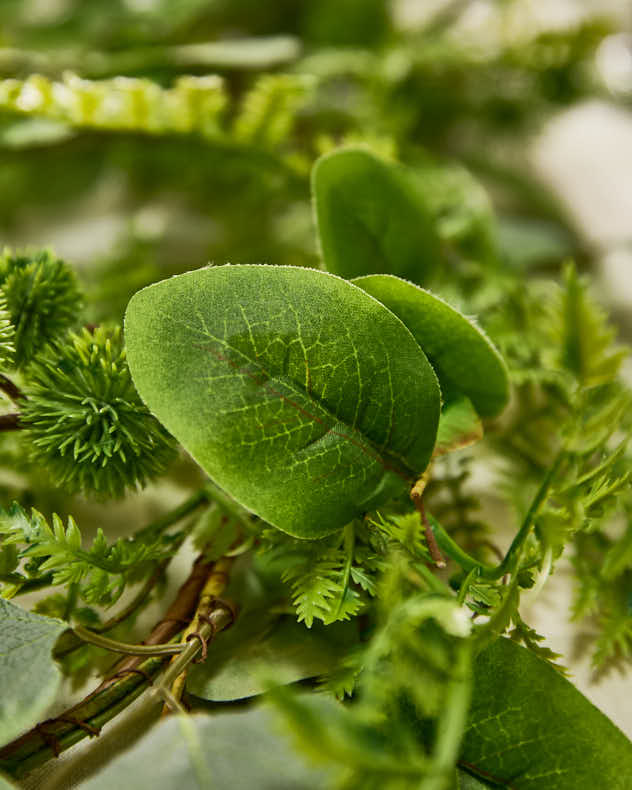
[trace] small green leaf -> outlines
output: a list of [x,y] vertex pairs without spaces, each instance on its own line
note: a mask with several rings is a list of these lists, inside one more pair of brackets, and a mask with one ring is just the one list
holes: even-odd
[[50,653],[58,637],[68,626],[61,621],[30,613],[0,598],[0,745],[6,744],[36,722],[53,701],[61,678],[61,674]]
[[137,790],[182,790],[186,788],[211,788],[215,790],[233,790],[251,788],[259,790],[314,790],[331,786],[322,770],[313,769],[292,747],[287,736],[281,734],[274,718],[263,708],[252,709],[211,716],[171,716],[157,724],[139,743],[110,763],[105,770],[82,784],[82,790],[110,790],[117,787],[128,787]]
[[454,450],[461,449],[483,438],[483,428],[479,417],[471,402],[468,398],[462,396],[445,404],[441,413],[433,457],[438,457]]
[[509,396],[509,387],[507,369],[503,359],[486,335],[468,318],[440,298],[409,282],[390,275],[372,275],[356,278],[353,282],[376,298],[398,316],[409,329],[426,354],[437,374],[445,401],[449,401],[458,395],[466,395],[482,417],[496,416],[506,406]]
[[428,464],[436,438],[440,396],[435,374],[414,338],[392,313],[360,289],[333,275],[305,268],[241,265],[201,269],[160,282],[135,294],[126,314],[126,339],[130,369],[139,393],[152,411],[210,475],[235,500],[275,526],[297,537],[312,538],[330,534],[365,512],[406,491]]
[[410,176],[402,166],[385,162],[363,148],[344,148],[321,157],[312,170],[312,191],[323,259],[328,270],[343,277],[351,278],[366,274],[385,272],[403,276],[420,283],[429,281],[440,259],[439,239],[424,201]]
[[4,776],[0,775],[0,790],[18,790],[18,786],[12,783]]
[[632,743],[568,681],[550,665],[508,639],[500,638],[478,656],[474,668],[474,687],[468,725],[461,748],[460,763],[503,787],[519,790],[594,790],[601,787],[610,790],[627,790],[632,772]]
[[273,624],[259,611],[252,611],[213,646],[210,660],[192,668],[187,680],[187,690],[198,697],[215,702],[229,701],[259,695],[272,686],[285,685],[308,678],[320,676],[332,671],[351,648],[358,628],[353,624],[335,624],[327,627],[317,624],[310,629],[292,619],[284,619]]

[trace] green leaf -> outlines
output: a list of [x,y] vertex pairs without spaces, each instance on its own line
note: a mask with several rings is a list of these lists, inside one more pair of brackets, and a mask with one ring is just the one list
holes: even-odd
[[479,417],[470,400],[465,397],[459,397],[444,405],[441,413],[435,448],[432,457],[443,455],[454,450],[461,449],[483,438],[483,428]]
[[235,790],[239,788],[256,788],[260,790],[313,790],[330,786],[323,771],[312,768],[292,749],[286,736],[280,734],[275,721],[265,709],[256,708],[212,717],[184,716],[171,716],[158,724],[134,747],[110,763],[106,769],[82,784],[82,790],[111,790],[116,787],[132,787],[136,790],[172,790],[212,788],[216,790]]
[[231,701],[259,695],[272,686],[284,685],[325,674],[334,669],[351,648],[357,629],[354,625],[342,624],[323,626],[316,624],[310,630],[293,619],[284,619],[273,624],[259,611],[252,611],[247,618],[238,620],[237,624],[211,648],[210,659],[204,663],[191,668],[187,681],[187,690],[198,697],[215,702]]
[[456,790],[486,790],[489,788],[497,788],[498,785],[486,782],[479,777],[476,777],[461,770],[457,770],[457,777]]
[[461,748],[460,764],[480,772],[485,778],[492,779],[500,786],[520,790],[592,790],[599,788],[627,790],[632,772],[632,743],[564,677],[548,664],[512,641],[501,638],[477,657],[474,670],[474,687],[468,725]]
[[429,280],[440,259],[439,239],[426,206],[411,177],[403,167],[383,161],[368,151],[360,148],[345,148],[324,156],[317,161],[312,172],[312,191],[323,259],[328,270],[347,278],[368,274],[385,272],[400,275],[421,283]]
[[68,626],[61,621],[30,613],[0,598],[0,745],[6,744],[36,722],[54,700],[61,678],[61,674],[51,656],[52,649],[58,637]]
[[0,790],[18,790],[17,785],[12,783],[4,776],[0,775]]
[[404,322],[428,357],[439,379],[444,399],[448,401],[459,395],[467,396],[481,416],[488,417],[497,415],[506,406],[509,396],[509,387],[507,369],[503,359],[486,335],[468,318],[440,298],[409,282],[390,275],[370,275],[357,278],[352,282],[379,300]]
[[207,472],[235,500],[275,526],[297,537],[312,538],[333,533],[355,517],[404,492],[428,465],[437,431],[440,397],[436,376],[414,338],[388,309],[351,284],[328,273],[291,267],[240,265],[201,269],[163,281],[138,292],[129,303],[126,318],[126,339],[130,369],[140,395],[152,411]]

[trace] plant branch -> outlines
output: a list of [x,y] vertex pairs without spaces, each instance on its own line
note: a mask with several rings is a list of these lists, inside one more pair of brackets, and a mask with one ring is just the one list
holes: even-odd
[[[115,665],[111,674],[86,698],[59,716],[39,724],[27,733],[0,749],[0,770],[19,777],[82,740],[89,732],[93,734],[105,723],[113,718],[139,695],[159,672],[165,661],[164,657],[141,658],[137,656],[124,658]],[[154,627],[145,642],[149,645],[163,644],[172,640],[190,620],[195,611],[199,596],[214,565],[200,556],[195,562],[189,576],[180,588],[175,599],[163,617]]]
[[[224,557],[217,561],[207,580],[200,597],[194,618],[182,636],[182,646],[184,650],[179,657],[173,659],[162,680],[158,689],[169,689],[171,698],[167,697],[167,705],[172,705],[173,700],[177,704],[182,696],[186,680],[186,672],[188,665],[196,656],[201,648],[205,657],[208,642],[215,637],[216,633],[231,624],[236,613],[223,601],[218,598],[225,588],[229,577],[229,573],[234,560],[228,557]],[[197,642],[191,640],[197,638]]]
[[428,521],[422,497],[427,480],[423,475],[410,492],[410,496],[419,513],[424,529],[427,544],[430,555],[434,563],[437,568],[446,568],[446,562],[442,555],[438,545],[433,531]]
[[74,633],[83,641],[114,652],[122,653],[127,655],[142,656],[172,655],[181,653],[183,649],[181,645],[175,644],[158,644],[154,645],[132,644],[125,643],[105,637],[78,625],[73,628]]
[[[101,625],[91,629],[91,634],[103,634],[113,629],[128,618],[138,609],[147,602],[151,591],[165,571],[173,557],[168,557],[157,564],[153,572],[147,579],[139,591],[129,603],[114,616]],[[60,659],[70,654],[83,645],[83,640],[76,636],[73,630],[68,630],[59,640],[53,654],[54,659]]]
[[10,413],[8,414],[0,415],[0,432],[18,430],[26,427],[20,422],[20,413]]
[[21,400],[26,400],[26,396],[16,384],[4,374],[0,374],[0,391],[4,392],[13,402],[17,402]]

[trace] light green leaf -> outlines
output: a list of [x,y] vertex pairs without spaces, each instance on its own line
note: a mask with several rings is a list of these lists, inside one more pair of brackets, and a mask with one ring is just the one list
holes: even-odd
[[291,267],[243,265],[205,268],[160,282],[137,293],[128,306],[125,331],[130,370],[142,399],[215,481],[237,501],[273,525],[297,537],[314,538],[334,532],[359,515],[404,492],[426,468],[435,444],[440,397],[436,376],[419,346],[403,324],[384,306],[353,285],[328,273]]
[[237,620],[237,624],[210,648],[209,659],[205,663],[192,667],[187,679],[187,690],[197,696],[210,701],[220,702],[251,697],[262,693],[272,686],[287,685],[303,679],[323,675],[335,669],[339,662],[351,649],[358,628],[353,624],[334,624],[327,627],[315,624],[310,630],[292,618],[271,624],[259,610]]
[[459,395],[467,396],[481,416],[488,417],[497,415],[507,403],[509,396],[509,387],[507,369],[503,359],[485,334],[468,318],[440,298],[409,282],[390,275],[372,275],[356,278],[353,282],[379,300],[401,319],[409,329],[428,357],[439,379],[444,399],[448,401]]
[[18,790],[17,785],[11,783],[8,779],[1,775],[0,776],[0,790]]
[[461,449],[483,438],[483,429],[481,421],[469,398],[462,396],[445,404],[441,413],[435,448],[432,457],[438,457],[454,450]]
[[410,176],[402,166],[385,162],[365,149],[349,147],[327,154],[317,161],[312,172],[312,191],[323,259],[327,270],[348,278],[366,274],[386,272],[403,276],[420,283],[429,281],[440,259],[439,239],[424,201]]
[[498,785],[486,782],[480,778],[467,773],[467,772],[457,769],[457,779],[456,790],[486,790],[489,788],[497,788]]
[[309,766],[292,748],[286,736],[281,734],[274,718],[265,709],[254,709],[210,716],[171,716],[158,724],[134,747],[110,763],[105,770],[81,785],[82,790],[111,790],[118,787],[142,790],[226,790],[313,790],[330,786],[324,773]]
[[547,663],[508,639],[501,638],[477,657],[474,672],[474,687],[468,725],[461,748],[461,762],[476,769],[500,786],[517,790],[595,790],[602,787],[611,790],[627,790],[632,772],[632,743],[568,681]]
[[58,637],[68,626],[62,621],[30,613],[0,598],[0,745],[6,744],[35,723],[53,701],[61,678],[61,674],[50,653]]

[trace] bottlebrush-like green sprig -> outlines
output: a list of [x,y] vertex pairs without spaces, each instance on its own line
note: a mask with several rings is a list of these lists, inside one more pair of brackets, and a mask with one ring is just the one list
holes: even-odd
[[70,491],[110,498],[122,495],[126,487],[142,486],[150,479],[162,473],[174,456],[173,441],[167,432],[149,413],[136,392],[128,369],[120,327],[98,327],[92,332],[86,329],[78,333],[70,332],[63,343],[53,343],[34,359],[29,369],[29,381],[26,391],[27,399],[21,416],[31,448],[32,460],[48,470],[55,482]]
[[75,273],[65,262],[57,258],[47,250],[15,253],[6,249],[0,258],[0,286],[5,298],[10,319],[15,329],[15,365],[23,368],[45,344],[55,339],[67,329],[76,323],[81,304],[81,295]]
[[11,321],[5,298],[0,291],[0,369],[10,366],[13,362],[15,354],[15,329]]

